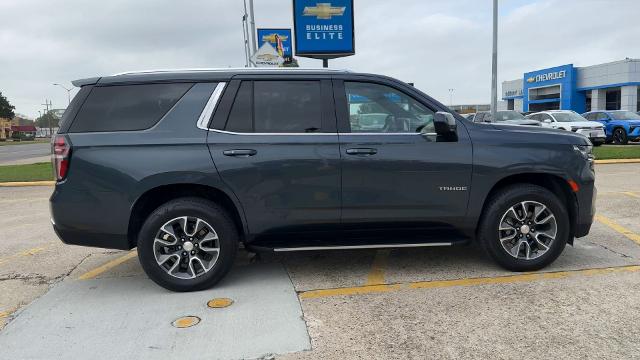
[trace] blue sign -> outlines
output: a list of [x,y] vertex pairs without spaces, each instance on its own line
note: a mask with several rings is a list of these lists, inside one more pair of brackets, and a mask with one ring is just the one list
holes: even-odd
[[292,40],[291,29],[265,29],[257,29],[258,48],[266,42],[270,43],[278,52],[280,56],[284,58],[285,62],[291,62],[293,54],[292,47]]
[[299,56],[318,58],[332,58],[353,55],[355,51],[353,9],[353,0],[293,0],[295,43],[295,53]]
[[584,112],[585,104],[584,94],[578,93],[576,87],[576,70],[572,64],[568,64],[551,68],[525,73],[523,81],[523,111],[530,111],[530,105],[540,103],[553,103],[558,102],[558,109],[572,109],[578,112]]

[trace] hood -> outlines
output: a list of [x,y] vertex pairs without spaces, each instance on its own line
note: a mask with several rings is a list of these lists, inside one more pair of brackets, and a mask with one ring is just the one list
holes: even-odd
[[515,120],[506,120],[502,121],[494,122],[494,124],[503,124],[520,125],[537,126],[541,126],[540,122],[536,120],[528,119],[519,120],[513,119]]
[[573,127],[594,128],[600,128],[604,125],[602,123],[594,121],[577,121],[575,122],[558,122],[558,124],[564,125],[568,125]]
[[[589,139],[583,135],[573,132],[564,130],[539,126],[526,126],[506,124],[506,122],[501,122],[505,124],[491,123],[491,125],[494,129],[503,131],[517,135],[523,136],[523,139],[534,140],[534,138],[538,138],[542,140],[546,143],[553,142],[575,145],[589,145],[590,143]],[[506,133],[505,136],[509,136]]]

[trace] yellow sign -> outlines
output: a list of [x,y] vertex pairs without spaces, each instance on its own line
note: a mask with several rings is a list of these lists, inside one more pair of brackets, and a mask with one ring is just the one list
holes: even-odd
[[288,39],[288,36],[283,35],[279,35],[274,33],[266,35],[263,35],[262,39],[262,42],[266,42],[275,43],[276,41],[276,35],[280,38],[280,40],[284,42],[285,41]]
[[311,7],[309,6],[305,7],[303,12],[303,16],[315,16],[319,19],[330,19],[334,16],[341,16],[344,14],[346,7],[332,7],[330,3],[317,3],[315,7]]

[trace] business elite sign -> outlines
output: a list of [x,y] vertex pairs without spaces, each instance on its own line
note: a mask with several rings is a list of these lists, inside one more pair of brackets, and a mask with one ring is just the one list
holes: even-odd
[[297,56],[327,59],[351,55],[355,53],[353,9],[353,0],[334,0],[330,1],[306,0],[293,0],[295,44],[295,52]]
[[292,42],[291,29],[269,29],[263,28],[261,29],[257,29],[257,38],[260,46],[265,43],[269,43],[278,53],[278,55],[284,59],[285,63],[291,62],[293,54],[292,51]]

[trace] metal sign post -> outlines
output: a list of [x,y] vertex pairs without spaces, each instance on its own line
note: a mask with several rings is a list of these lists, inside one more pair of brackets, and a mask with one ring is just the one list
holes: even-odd
[[498,0],[493,0],[493,35],[492,58],[492,73],[491,96],[491,115],[492,119],[496,119],[497,103],[497,34],[498,28],[497,23],[498,19]]

